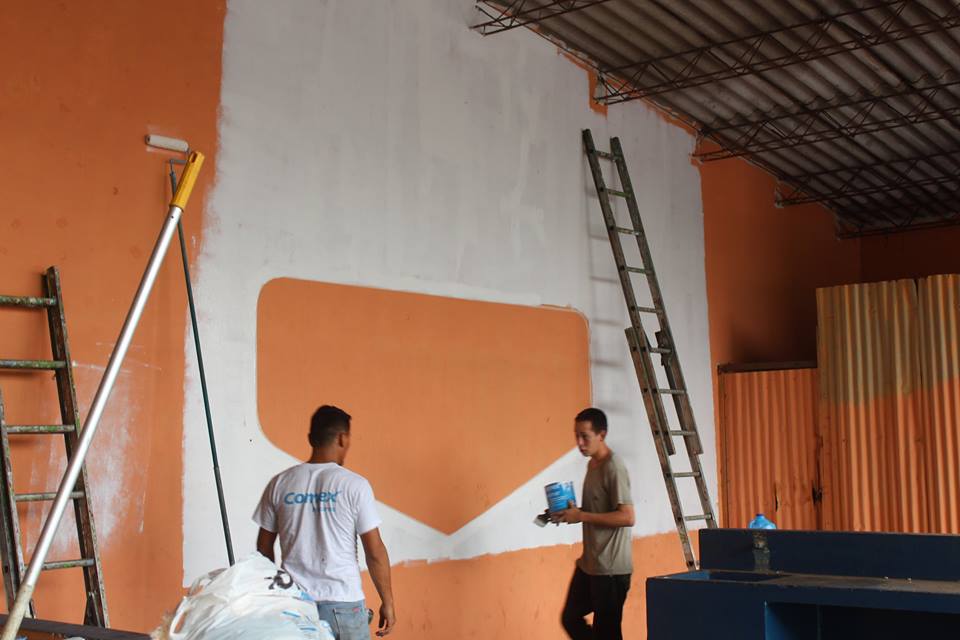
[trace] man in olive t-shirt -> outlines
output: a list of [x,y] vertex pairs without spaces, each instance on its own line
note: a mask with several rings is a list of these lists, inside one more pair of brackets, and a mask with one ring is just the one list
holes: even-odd
[[[628,473],[623,461],[606,444],[607,420],[603,411],[589,407],[575,417],[575,434],[579,451],[590,459],[583,487],[582,507],[578,509],[572,502],[567,510],[551,514],[553,522],[583,523],[583,553],[576,566],[561,619],[564,628],[572,640],[622,640],[621,623],[622,613],[632,574],[631,529],[635,520]],[[594,615],[592,628],[584,619],[591,611]]]

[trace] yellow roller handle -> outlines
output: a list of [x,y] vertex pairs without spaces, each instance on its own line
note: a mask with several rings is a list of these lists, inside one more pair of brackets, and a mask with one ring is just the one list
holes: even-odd
[[181,176],[178,187],[170,204],[181,209],[185,209],[204,161],[204,155],[197,151],[193,151],[188,157],[185,168]]

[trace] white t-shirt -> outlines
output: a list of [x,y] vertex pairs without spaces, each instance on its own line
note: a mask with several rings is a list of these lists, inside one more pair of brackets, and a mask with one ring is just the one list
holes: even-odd
[[270,481],[253,516],[254,521],[262,528],[278,534],[282,555],[282,567],[317,601],[353,602],[364,600],[358,560],[358,536],[377,528],[381,523],[370,484],[365,478],[330,461],[322,464],[303,463],[281,472]]

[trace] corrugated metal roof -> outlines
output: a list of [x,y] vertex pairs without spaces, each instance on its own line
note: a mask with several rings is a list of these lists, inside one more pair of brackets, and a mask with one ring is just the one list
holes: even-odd
[[854,235],[960,222],[960,177],[960,44],[956,27],[960,25],[960,2],[952,0],[783,0],[773,3],[743,0],[477,0],[485,16],[476,29],[487,34],[525,25],[582,58],[601,74],[599,101],[611,104],[630,99],[647,99],[686,122],[700,134],[696,155],[706,162],[741,156],[778,177],[778,200],[784,205],[818,201],[835,211],[840,235]]

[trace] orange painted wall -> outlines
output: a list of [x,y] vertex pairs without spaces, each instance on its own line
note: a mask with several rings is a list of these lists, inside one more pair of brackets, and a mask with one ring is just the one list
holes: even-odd
[[[534,549],[481,557],[468,560],[437,563],[413,563],[393,568],[394,591],[406,597],[398,601],[398,638],[545,638],[564,638],[559,619],[575,560],[581,553],[580,545]],[[624,610],[623,630],[625,638],[637,639],[646,637],[645,580],[647,576],[683,572],[684,566],[675,532],[633,539],[633,550],[635,572]],[[365,575],[365,591],[369,599],[376,592]]]
[[262,288],[258,306],[257,373],[258,411],[262,428],[273,443],[297,459],[305,456],[309,416],[322,401],[340,405],[354,417],[357,425],[348,466],[370,479],[379,500],[448,535],[480,515],[573,448],[572,417],[591,402],[588,327],[580,313],[567,309],[527,307],[283,278],[270,281]]
[[[728,160],[701,165],[708,314],[715,411],[718,420],[722,413],[716,367],[721,364],[816,360],[816,288],[860,281],[860,240],[836,240],[831,213],[813,204],[779,210],[774,203],[775,178],[742,160]],[[723,435],[718,428],[718,469],[721,487],[719,501],[723,506],[725,480]]]
[[[88,404],[105,363],[163,215],[166,184],[161,156],[144,150],[142,135],[149,130],[186,138],[211,156],[186,225],[196,255],[203,198],[214,172],[224,3],[175,0],[160,5],[112,0],[89,5],[43,1],[6,5],[0,13],[0,54],[10,63],[0,84],[0,130],[7,162],[0,178],[5,198],[0,218],[0,293],[39,293],[38,274],[52,263],[63,270],[74,359],[84,366],[77,372],[82,409]],[[889,268],[954,271],[950,248],[957,232],[941,230],[858,241],[836,241],[829,214],[816,206],[777,210],[773,205],[773,178],[740,160],[709,164],[701,167],[712,363],[812,359],[815,354],[815,288],[888,276]],[[173,255],[166,263],[118,389],[132,399],[129,413],[109,412],[101,438],[127,439],[121,460],[100,460],[94,484],[123,472],[130,506],[118,519],[115,532],[104,548],[105,573],[115,626],[149,629],[181,591],[181,446],[185,313],[180,269]],[[511,571],[529,571],[550,594],[564,586],[575,549],[561,548],[474,559],[466,573],[509,575]],[[402,607],[433,612],[438,598],[456,610],[456,589],[425,588],[427,584],[454,584],[455,562],[397,568],[397,581],[412,584],[422,598]],[[11,420],[49,420],[50,382],[0,373]],[[0,318],[0,355],[27,356],[43,351],[46,334],[26,311]],[[79,620],[78,580],[65,574],[45,580],[37,597],[44,616]],[[678,568],[675,536],[638,540],[650,574]],[[46,446],[32,445],[33,458],[16,468],[18,477],[44,479],[44,470],[57,464]],[[486,613],[465,605],[461,635],[482,635]],[[502,620],[539,620],[554,615],[545,607],[540,619],[520,604]],[[479,580],[461,593],[485,593],[491,583]],[[629,600],[636,623],[641,600],[638,589]],[[941,247],[932,258],[929,242]]]
[[[335,398],[355,416],[355,437],[346,465],[371,479],[379,500],[445,532],[451,534],[572,448],[570,417],[590,400],[588,329],[582,316],[572,310],[517,306],[283,278],[270,281],[262,288],[258,305],[258,409],[265,434],[278,446],[297,458],[307,454],[305,417],[322,398]],[[555,638],[563,633],[558,620],[580,545],[537,548],[453,561],[401,563],[392,569],[400,619],[397,637],[456,638]],[[676,534],[663,534],[634,540],[635,578],[625,611],[626,637],[645,637],[645,577],[684,570]],[[379,601],[367,575],[364,588],[371,606]],[[290,340],[290,336],[307,336],[309,341]]]
[[860,249],[858,240],[840,240],[836,238],[831,214],[819,206],[811,205],[779,209],[774,206],[775,178],[744,161],[730,160],[701,165],[707,284],[712,358],[715,363],[814,360],[816,355],[816,288],[858,281],[860,277]]
[[[184,222],[195,256],[205,198],[214,171],[224,3],[175,0],[160,4],[116,0],[93,3],[41,2],[5,3],[0,13],[0,58],[6,61],[0,87],[0,130],[4,160],[0,183],[4,198],[0,216],[0,293],[39,294],[39,274],[52,263],[61,268],[81,412],[84,416],[166,212],[167,186],[162,154],[147,152],[142,137],[152,131],[184,138],[209,155],[208,163]],[[119,627],[148,629],[182,592],[182,523],[181,470],[185,299],[179,259],[173,252],[164,266],[125,365],[91,459],[92,484],[114,492],[94,506],[100,517],[101,549],[112,624]],[[0,374],[9,420],[31,423],[53,419],[54,384],[45,376]],[[62,465],[59,441],[32,439],[16,443],[18,489],[55,486]],[[0,354],[11,357],[46,354],[49,348],[43,317],[27,311],[0,311]],[[43,574],[36,597],[41,615],[76,622],[82,617],[82,589],[78,571]],[[30,536],[36,536],[39,507],[25,514]]]
[[862,251],[862,280],[868,282],[906,278],[914,278],[942,274],[960,273],[960,252],[957,248],[960,244],[960,226],[954,226],[865,238],[861,241]]
[[[12,5],[0,11],[0,55],[21,64],[10,65],[0,88],[0,130],[8,163],[0,176],[5,199],[0,219],[0,293],[39,294],[39,274],[52,263],[61,267],[81,411],[84,416],[164,215],[167,185],[163,155],[145,150],[141,136],[150,131],[185,138],[209,155],[206,169],[185,222],[193,256],[198,252],[204,200],[215,173],[224,2],[192,3],[177,0],[159,5],[115,1],[89,6],[45,1]],[[95,507],[116,516],[109,536],[101,517],[101,548],[112,627],[150,630],[182,594],[182,457],[185,303],[178,257],[173,252],[166,260],[97,441],[113,446],[109,457],[95,451],[91,459],[92,485],[103,488],[120,477],[121,510],[108,501]],[[554,637],[559,634],[559,610],[579,546],[529,550],[462,561],[398,566],[394,574],[400,600],[402,638],[435,628],[427,637]],[[629,637],[644,637],[643,577],[683,569],[675,535],[665,534],[634,541],[638,570],[625,617]],[[52,382],[42,376],[0,374],[10,422],[54,421]],[[44,356],[47,338],[40,315],[20,311],[0,314],[0,354],[11,357]],[[78,622],[83,614],[79,573],[44,574],[36,598],[42,617]],[[15,467],[17,478],[29,481],[17,489],[49,489],[63,468],[56,440],[17,443],[23,462]],[[22,513],[29,535],[36,535],[41,512]],[[582,404],[585,381],[576,393],[565,393],[564,402]],[[478,598],[496,604],[477,608]]]

